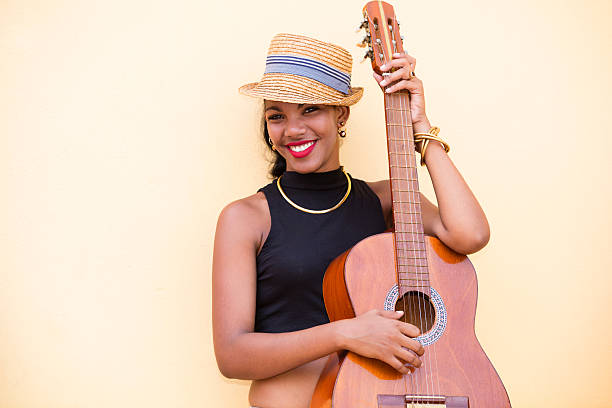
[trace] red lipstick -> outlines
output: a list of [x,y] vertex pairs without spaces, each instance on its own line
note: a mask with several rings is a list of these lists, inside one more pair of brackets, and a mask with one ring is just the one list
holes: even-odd
[[[314,148],[317,142],[317,140],[304,140],[306,141],[295,142],[289,143],[287,144],[289,152],[295,157],[297,158],[301,158],[307,156]],[[303,145],[312,142],[312,145],[310,146],[306,149],[298,152],[291,150],[290,146],[298,146]]]

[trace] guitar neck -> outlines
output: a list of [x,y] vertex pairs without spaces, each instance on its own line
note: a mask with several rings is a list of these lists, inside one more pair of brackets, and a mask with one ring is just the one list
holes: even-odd
[[410,291],[417,291],[429,294],[430,283],[420,201],[417,166],[409,101],[409,94],[405,92],[397,92],[392,94],[385,94],[385,111],[389,161],[389,169],[394,227],[396,271],[400,297]]

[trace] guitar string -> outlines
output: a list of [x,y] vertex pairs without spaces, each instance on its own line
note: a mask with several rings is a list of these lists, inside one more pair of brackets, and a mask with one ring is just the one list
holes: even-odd
[[[437,368],[437,354],[434,347],[426,353],[422,361],[425,366],[420,369],[425,375],[425,383],[428,395],[436,395],[435,376],[438,380],[439,386],[439,379],[432,363],[432,356],[435,362]],[[428,310],[426,306],[427,300],[421,292],[417,290],[417,303],[419,306],[419,312],[420,328],[426,329],[429,321]],[[425,255],[425,266],[427,266],[426,252],[426,248],[424,240],[424,231],[422,231],[422,218],[420,223],[412,223],[411,228],[412,234],[417,237],[417,243],[420,255]],[[418,189],[413,185],[408,190],[411,195],[410,200],[420,211],[420,195],[417,200]],[[407,169],[411,169],[411,171],[416,172],[416,164],[415,160],[416,152],[413,152],[414,156],[411,157],[411,162]],[[403,112],[408,110],[402,105],[402,102],[409,103],[407,95],[398,97]],[[407,126],[407,123],[403,123],[404,127],[402,134],[405,128],[407,134],[402,138],[405,143],[410,136],[410,132]],[[428,283],[428,280],[422,280],[417,278],[417,283]],[[422,212],[419,211],[413,211],[416,216]],[[408,141],[409,151],[413,151],[410,148],[411,143]],[[408,119],[406,115],[403,115],[402,120]],[[408,179],[417,179],[416,175],[413,176]],[[415,264],[421,264],[415,260]],[[424,316],[425,324],[423,324],[423,318]],[[422,336],[426,330],[423,330]],[[415,146],[412,143],[412,148]],[[431,388],[431,393],[429,392]]]
[[[429,308],[426,302],[431,302],[431,283],[429,277],[429,271],[427,259],[427,248],[424,233],[424,227],[422,217],[422,209],[420,197],[418,193],[419,188],[413,189],[415,196],[414,201],[419,203],[416,216],[421,218],[416,225],[418,229],[419,244],[422,261],[419,263],[424,263],[427,271],[427,278],[425,281],[426,287],[430,289],[429,300],[422,294],[418,296],[419,301],[423,306],[423,312],[425,319],[425,324],[420,326],[424,329],[420,336],[424,336],[427,331],[430,320],[429,313]],[[435,349],[427,345],[427,353],[425,353],[423,361],[426,364],[425,371],[428,391],[431,384],[431,396],[436,394],[434,377],[437,373],[432,363],[432,357],[436,358]],[[418,180],[417,174],[416,157],[416,151],[414,147],[414,142],[412,141],[412,151],[414,156],[411,162],[415,176],[414,178]],[[432,315],[431,318],[432,323],[436,315]],[[407,137],[413,137],[410,133]],[[424,349],[426,347],[423,343]]]
[[[395,116],[396,109],[401,108],[401,102],[399,108],[395,103],[398,99],[398,95],[390,95],[391,104],[394,109],[389,115],[390,118],[392,118],[392,123],[397,123]],[[399,162],[400,160],[398,158],[398,170],[404,170],[404,179],[412,178],[408,176],[407,169]],[[406,321],[408,324],[408,314],[412,312],[412,307],[410,310],[406,310],[406,297],[402,296],[404,307],[406,317]],[[416,375],[416,368],[415,371],[411,374],[412,388],[414,391],[414,382],[418,379]],[[401,140],[403,143],[405,140],[395,133],[394,137]],[[400,144],[396,142],[395,150],[398,150],[398,145]],[[402,273],[402,271],[399,271],[400,267],[398,265],[398,275]],[[397,295],[401,295],[402,292],[401,287]],[[396,132],[397,128],[392,128],[393,132]],[[411,405],[414,406],[414,401],[411,401]],[[417,387],[416,393],[418,393],[418,382]],[[403,177],[399,177],[400,181]],[[413,320],[411,317],[410,319],[412,322]],[[404,151],[405,149],[405,143],[404,144]],[[401,186],[399,190],[402,190]],[[404,231],[400,231],[401,234]]]
[[[404,310],[403,320],[406,324],[408,321],[408,315],[406,307],[406,301],[405,297],[402,297],[403,310]],[[394,110],[396,107],[394,104],[394,99],[390,94],[386,99],[389,103],[385,103],[385,107],[391,106]],[[404,384],[405,394],[406,396],[408,393],[408,381],[405,374],[402,376]],[[398,273],[397,277],[399,278],[399,260],[397,257],[398,249],[396,244],[395,252],[396,258],[396,268],[398,268]],[[410,389],[414,391],[414,379],[413,375],[409,371],[411,385]],[[394,123],[395,121],[391,122],[390,120],[393,110],[390,112],[386,111],[387,125],[389,122]],[[397,166],[395,171],[397,171],[397,167],[401,168],[400,158],[394,158],[393,161]],[[394,135],[395,130],[392,126],[391,129],[387,128],[387,135]],[[401,288],[400,281],[398,278],[398,296],[402,295],[401,294]],[[379,1],[379,10],[384,13],[382,5],[380,0]],[[390,56],[392,60],[392,56],[387,55],[386,63],[390,62],[389,58]],[[395,181],[391,180],[391,189],[393,190],[393,186]],[[385,27],[386,23],[381,22],[380,27]],[[391,177],[393,177],[393,170],[391,167],[390,172]],[[395,197],[394,193],[395,192],[391,191],[392,197]],[[394,230],[394,241],[397,235]],[[390,47],[390,43],[387,40],[386,44]],[[397,47],[395,43],[394,47]],[[397,49],[395,48],[395,52]],[[392,162],[390,159],[390,163]],[[393,208],[393,201],[392,206]]]
[[[395,104],[396,96],[390,96],[390,104],[394,110],[389,114],[389,118],[391,118],[393,114],[398,107]],[[405,322],[408,323],[408,317],[409,311],[406,307],[406,297],[402,296],[405,313]],[[415,389],[414,383],[415,381],[414,373],[410,374],[411,386],[412,384],[411,390]],[[397,159],[398,169],[402,169],[403,167],[400,162],[400,158]],[[398,295],[401,295],[401,286],[398,290]],[[398,277],[401,272],[398,265]],[[396,132],[396,128],[392,128],[392,132]],[[392,123],[396,122],[395,118],[393,118]],[[411,404],[413,407],[413,400]],[[398,137],[395,134],[394,137]],[[407,173],[405,178],[407,179]],[[402,179],[400,176],[400,180]]]
[[[414,159],[415,152],[412,151],[409,137],[409,133],[408,123],[402,123],[401,136],[404,142],[404,149],[410,154],[405,157],[407,174],[412,173],[410,178],[417,179],[416,170],[416,166],[412,166]],[[409,106],[409,96],[406,94],[398,94],[397,100],[399,100],[400,108],[403,112],[409,112],[401,116],[403,121],[407,120],[410,113]],[[408,189],[408,201],[412,202],[409,206],[414,206],[414,214],[410,217],[418,218],[418,203],[421,198],[417,199],[414,184]],[[425,394],[429,393],[428,369],[428,365],[423,358],[422,365],[418,370],[419,375],[417,380],[421,380],[424,376]],[[421,244],[422,238],[419,233],[418,220],[414,219],[415,223],[410,224],[410,235],[416,239],[416,244],[419,250],[417,254],[421,252]],[[419,290],[415,287],[417,297],[419,328],[422,332],[423,324],[423,317],[425,313],[424,306]],[[418,287],[422,286],[421,276],[416,275],[416,282]],[[414,258],[414,264],[419,263]],[[408,161],[410,158],[410,164]]]
[[[399,107],[396,105],[397,95],[389,95],[390,105],[392,106],[393,110],[388,114],[389,122],[396,123],[395,113],[398,108],[401,108],[401,102]],[[412,318],[407,315],[412,312],[412,308],[406,309],[406,297],[402,295],[403,289],[401,283],[401,277],[400,282],[398,290],[398,296],[402,296],[404,306],[405,314],[405,322],[412,321]],[[397,158],[398,166],[396,171],[404,170],[404,177],[399,177],[398,183],[401,183],[401,180],[410,178],[407,174],[405,167],[400,161],[400,158]],[[414,384],[416,377],[416,370],[411,375],[412,390],[415,389]],[[404,143],[404,140],[396,134],[397,128],[393,127],[390,131],[394,133],[394,138],[402,140]],[[402,269],[398,264],[398,276],[402,276],[401,274],[403,273]],[[395,142],[394,150],[398,151],[399,143]],[[404,231],[401,228],[399,232],[400,234]],[[402,156],[404,155],[399,155],[395,154],[395,156]],[[403,190],[401,186],[399,190]],[[402,194],[399,191],[398,194]],[[400,201],[406,201],[405,199]],[[414,403],[411,401],[411,405]],[[397,228],[396,231],[397,234]]]
[[[437,357],[437,347],[434,343],[427,346],[427,352],[425,355],[425,360],[427,364],[426,371],[429,375],[429,379],[431,382],[431,395],[441,395],[441,391],[440,387]],[[433,303],[432,301],[431,282],[429,278],[429,266],[427,256],[427,247],[424,234],[424,226],[422,223],[422,214],[419,194],[419,200],[414,200],[419,202],[419,210],[417,216],[421,214],[421,221],[418,225],[419,229],[419,237],[422,243],[421,251],[424,258],[425,267],[427,268],[427,281],[425,282],[430,291],[428,301],[424,295],[419,297],[421,303],[422,301],[426,325],[430,322],[429,309],[427,302]],[[431,320],[432,325],[431,330],[435,329],[435,305]],[[414,171],[417,172],[416,161],[416,152],[413,148],[415,157],[411,165],[414,164]],[[417,194],[419,189],[415,189],[415,195]],[[432,363],[432,359],[435,364],[435,369]]]
[[[420,223],[417,224],[413,223],[410,224],[410,229],[412,233],[412,236],[417,238],[417,245],[421,255],[425,255],[425,268],[428,264],[426,255],[427,251],[426,247],[422,221],[422,216],[420,202],[420,195],[417,201],[418,187],[416,190],[413,185],[407,189],[409,193],[408,195],[414,195],[409,200],[409,206],[415,205],[415,211],[417,206],[419,210],[410,215],[411,221],[413,216],[421,215]],[[435,362],[435,369],[431,376],[432,395],[441,395],[441,390],[440,386],[437,356],[437,348],[435,344],[432,344],[430,350],[426,353],[425,358],[427,362],[425,369],[425,374],[426,388],[429,389],[429,383],[427,379],[427,371],[434,368],[431,363],[432,355]],[[412,149],[410,149],[411,142],[408,140],[409,154],[415,155],[411,157],[411,165],[414,164],[413,166],[408,166],[408,156],[406,159],[406,164],[407,164],[405,173],[407,174],[410,167],[414,173],[414,177],[406,177],[407,183],[412,183],[408,180],[415,180],[414,184],[418,184],[418,179],[416,165],[416,153],[414,149],[414,144],[412,143]],[[417,300],[419,307],[420,328],[424,327],[422,319],[421,305],[423,305],[422,311],[425,316],[425,322],[429,322],[428,313],[425,296],[420,295],[421,292],[417,290]],[[407,109],[409,112],[409,94],[402,95],[398,93],[396,98],[390,98],[394,107],[393,100],[398,99],[402,111],[406,111],[402,102],[407,102]],[[406,146],[406,140],[411,137],[410,132],[407,127],[408,123],[402,123],[402,138],[400,139],[404,144],[404,151]],[[398,53],[397,42],[393,40],[394,51]],[[431,288],[429,279],[427,279],[428,286],[430,290],[429,299],[431,303]],[[394,38],[393,27],[389,26],[389,31]],[[432,317],[432,325],[435,324],[435,313]],[[416,275],[416,282],[420,284],[419,275]],[[402,122],[407,118],[407,115],[402,115]],[[437,394],[435,384],[434,375],[437,381]],[[406,300],[403,296],[404,309]],[[404,136],[404,128],[408,134]],[[415,258],[414,264],[418,263]],[[405,313],[404,319],[408,318]],[[379,6],[382,7],[379,0]],[[414,285],[418,287],[423,285]],[[395,119],[392,123],[396,123]]]
[[[395,167],[390,169],[392,197],[396,199],[393,187],[397,181],[394,173],[403,168],[397,157],[397,155],[392,153],[390,149],[389,154],[390,162]],[[386,101],[389,103],[385,103],[387,124],[393,123],[392,113],[396,108],[392,95],[386,95]],[[402,375],[405,389],[405,395],[408,395],[408,382],[407,375],[410,375],[410,386],[411,394],[414,389],[414,377],[411,373]],[[395,253],[396,257],[396,267],[398,271],[398,296],[401,296],[401,284],[399,260],[397,256],[399,249],[396,243],[396,249]],[[408,323],[408,312],[406,306],[406,301],[405,297],[402,297],[402,302],[404,313],[402,320],[406,323]],[[395,139],[396,139],[395,130],[393,127],[387,129],[387,134]],[[394,237],[397,237],[397,229],[394,229]],[[390,142],[389,147],[393,144],[397,143],[396,141]],[[394,200],[392,200],[392,207],[394,207]],[[397,220],[395,216],[393,220]],[[388,108],[391,108],[390,113]]]
[[[399,250],[396,245],[396,263],[398,270],[398,296],[401,296],[401,279],[399,279],[400,275],[399,259],[397,258],[397,254]],[[405,297],[402,297],[402,301],[404,313],[402,320],[406,323],[408,323],[408,314],[406,306],[406,301]],[[394,164],[396,165],[396,173],[397,169],[401,169],[401,163],[399,162],[399,158],[395,158],[396,154],[390,154],[390,157],[393,157]],[[409,394],[408,393],[408,382],[407,375],[403,374],[403,379],[405,391],[405,395]],[[387,99],[389,103],[385,106],[389,106],[393,109],[395,109],[394,103],[394,99],[390,94]],[[411,383],[410,390],[412,391],[414,388],[414,377],[409,373]],[[395,139],[395,128],[390,128],[387,133],[392,135]],[[391,113],[387,111],[386,113],[387,123],[391,122]],[[391,180],[391,188],[393,191],[393,186],[395,181]],[[390,172],[391,177],[394,177],[393,170],[392,168]],[[396,196],[392,190],[392,197]],[[394,237],[397,236],[394,232]],[[393,208],[393,201],[392,206]]]
[[[406,118],[407,115],[402,115],[400,114],[402,123],[400,134],[396,136],[403,142],[402,150],[410,156],[410,146],[404,133],[407,124],[403,122]],[[410,169],[406,155],[401,155],[406,163],[399,166],[404,172],[405,178],[406,180],[415,178],[413,174],[409,174]],[[395,102],[399,102],[399,106],[393,104],[395,109],[399,108],[399,111],[405,111],[403,103],[404,96],[398,93],[391,98]],[[418,386],[421,381],[421,371],[414,366],[414,372],[411,377],[417,382],[416,394],[419,395],[419,388]],[[419,322],[417,323],[417,317],[414,308],[414,302],[409,301],[411,316],[415,318],[410,320],[412,321],[420,325],[422,320],[420,310],[419,311]],[[410,202],[408,205],[411,210],[415,202],[414,197],[410,196],[411,192],[411,188],[407,188],[406,191],[409,195],[408,200],[402,200]],[[417,238],[416,244],[418,247],[418,238],[415,234],[414,228],[416,224],[412,223],[409,225],[411,237]],[[416,276],[416,286],[419,286],[419,277]],[[414,214],[410,214],[411,221],[417,221],[413,220]],[[393,122],[397,122],[397,118],[393,117]],[[408,231],[401,231],[401,233],[405,233]],[[406,297],[404,295],[404,302],[406,301]],[[419,310],[421,306],[417,303]],[[411,213],[415,213],[416,211],[410,211]],[[405,145],[408,142],[408,146]]]

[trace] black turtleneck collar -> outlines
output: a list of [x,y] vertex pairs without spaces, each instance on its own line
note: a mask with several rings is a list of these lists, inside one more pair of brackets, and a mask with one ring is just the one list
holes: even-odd
[[325,172],[319,172],[302,174],[294,171],[285,171],[282,176],[281,181],[282,187],[285,187],[308,190],[329,190],[347,186],[348,181],[343,171],[343,167],[341,165],[338,169]]

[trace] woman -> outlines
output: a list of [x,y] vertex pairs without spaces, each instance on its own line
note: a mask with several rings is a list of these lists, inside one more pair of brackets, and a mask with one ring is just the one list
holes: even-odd
[[[328,354],[347,349],[364,356],[380,359],[404,374],[419,367],[424,350],[417,340],[420,331],[413,325],[399,321],[400,312],[374,310],[354,318],[329,323],[324,307],[321,290],[323,274],[330,261],[363,238],[384,231],[392,223],[389,180],[367,183],[350,177],[339,164],[339,145],[352,105],[361,97],[362,89],[350,87],[351,56],[344,48],[302,36],[281,34],[274,37],[269,50],[265,72],[261,81],[241,88],[242,93],[264,99],[264,138],[277,157],[271,174],[278,178],[252,195],[229,204],[220,214],[216,231],[213,266],[213,326],[215,351],[220,371],[227,377],[253,380],[249,396],[251,405],[263,408],[307,407]],[[421,194],[421,209],[425,233],[437,237],[449,247],[463,254],[473,253],[486,245],[489,235],[488,221],[475,198],[439,142],[431,141],[425,150],[425,161],[435,189],[439,209]],[[428,132],[432,128],[425,113],[422,81],[414,76],[415,59],[399,53],[382,71],[390,73],[387,78],[374,74],[384,92],[410,91],[413,132]]]

